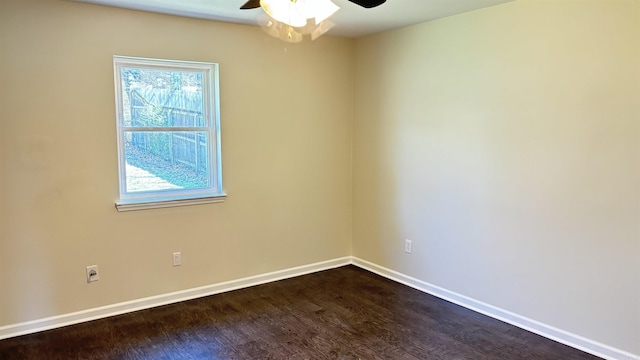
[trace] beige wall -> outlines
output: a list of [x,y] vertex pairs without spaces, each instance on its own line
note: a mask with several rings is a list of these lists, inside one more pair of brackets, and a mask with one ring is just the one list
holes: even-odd
[[[0,184],[0,326],[200,286],[351,255],[351,135],[353,96],[353,40],[324,37],[312,44],[291,46],[271,38],[257,28],[53,0],[1,0],[0,5],[0,123],[1,161]],[[114,208],[118,185],[112,54],[216,62],[220,64],[221,109],[224,187],[229,196],[226,203],[121,213]],[[101,281],[88,285],[85,280],[84,267],[99,264]],[[171,252],[182,251],[183,266],[171,267]]]
[[[557,1],[523,0],[360,39],[356,45],[354,152],[354,255],[419,279],[570,332],[637,354],[640,350],[640,125],[640,2],[635,0]],[[413,255],[403,253],[403,238],[413,239]]]
[[[190,288],[349,255],[353,255],[484,302],[629,352],[640,353],[640,138],[640,7],[635,0],[564,1],[519,1],[353,41],[326,37],[312,44],[287,45],[269,37],[256,28],[52,0],[2,0],[0,10],[0,326]],[[119,213],[113,207],[118,190],[112,62],[113,54],[217,62],[220,66],[224,186],[230,197],[222,204]],[[98,263],[102,280],[90,285],[85,284],[84,266]],[[182,250],[183,266],[172,269],[170,253]],[[403,238],[414,240],[413,255],[403,254]]]

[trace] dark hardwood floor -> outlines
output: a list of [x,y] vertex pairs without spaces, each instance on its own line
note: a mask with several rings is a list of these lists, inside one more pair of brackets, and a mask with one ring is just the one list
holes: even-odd
[[0,341],[0,359],[448,359],[598,359],[593,356],[431,296],[353,266],[335,269],[208,297]]

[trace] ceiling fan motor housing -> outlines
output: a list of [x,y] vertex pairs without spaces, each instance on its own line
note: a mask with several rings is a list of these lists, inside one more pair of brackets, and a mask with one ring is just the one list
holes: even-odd
[[[361,6],[365,8],[372,8],[380,5],[384,3],[386,0],[348,0],[351,2]],[[250,9],[259,8],[260,6],[260,0],[249,0],[240,8],[243,9]]]
[[372,8],[380,5],[384,3],[386,0],[348,0],[351,2],[366,8]]

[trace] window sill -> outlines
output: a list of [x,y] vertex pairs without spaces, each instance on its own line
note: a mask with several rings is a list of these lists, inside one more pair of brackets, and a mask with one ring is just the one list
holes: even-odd
[[218,195],[204,196],[193,198],[174,198],[151,200],[121,200],[115,204],[115,206],[118,212],[132,211],[141,210],[174,207],[194,205],[224,202],[227,196],[226,194],[220,194]]

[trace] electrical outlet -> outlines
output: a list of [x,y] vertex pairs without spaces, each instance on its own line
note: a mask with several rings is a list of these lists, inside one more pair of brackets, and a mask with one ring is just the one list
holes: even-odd
[[99,279],[98,266],[96,265],[91,265],[93,266],[88,266],[86,267],[86,271],[87,283],[88,283],[100,280]]
[[405,247],[404,251],[409,254],[413,253],[412,252],[412,241],[408,239],[405,239]]
[[177,266],[181,266],[181,252],[174,252],[172,255],[173,266],[175,267]]

